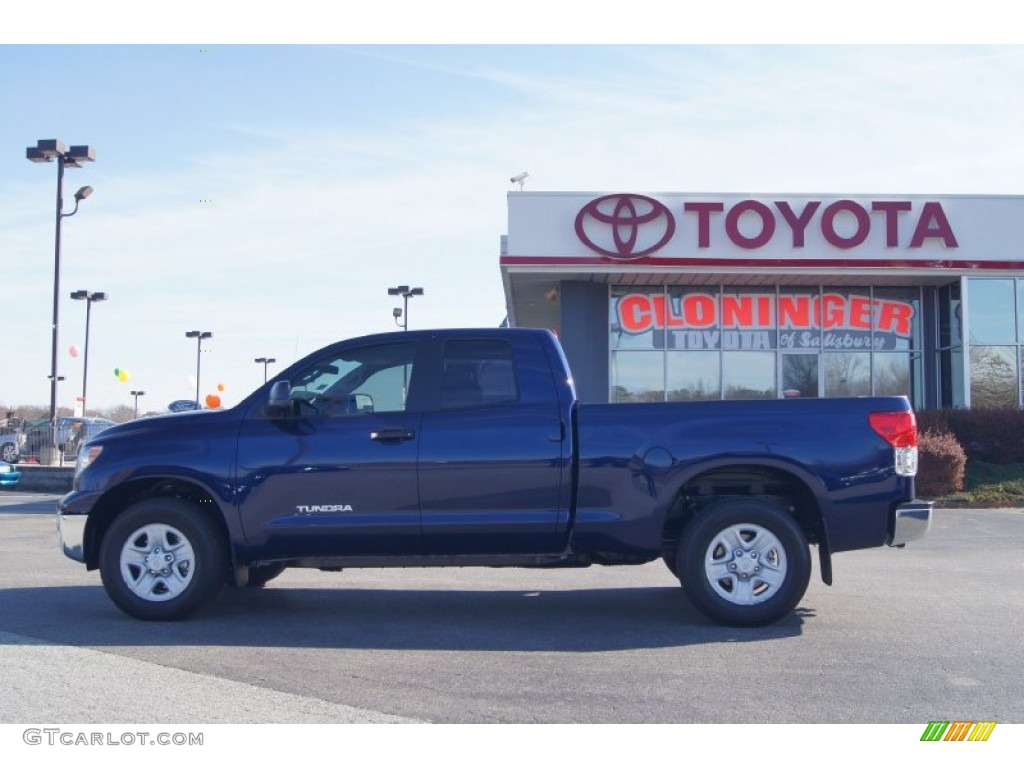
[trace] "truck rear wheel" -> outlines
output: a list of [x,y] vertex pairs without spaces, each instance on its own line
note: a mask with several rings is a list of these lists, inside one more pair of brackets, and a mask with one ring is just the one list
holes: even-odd
[[802,598],[809,583],[811,560],[806,537],[794,519],[785,512],[761,499],[740,499],[721,500],[708,506],[689,523],[680,542],[677,562],[681,582],[690,599],[701,612],[717,622],[733,626],[761,626],[776,622],[789,614]]
[[128,615],[143,620],[177,620],[193,614],[213,598],[224,580],[228,565],[227,548],[223,534],[215,522],[190,503],[178,499],[152,498],[135,504],[115,519],[104,537],[100,553],[100,567],[103,584],[111,600]]

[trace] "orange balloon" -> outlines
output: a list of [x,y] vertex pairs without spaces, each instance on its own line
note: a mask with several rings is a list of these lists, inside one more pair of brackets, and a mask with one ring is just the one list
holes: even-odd
[[219,391],[224,391],[225,387],[223,383],[221,383],[217,385],[218,392]]
[[219,396],[215,394],[208,394],[205,399],[206,405],[210,408],[219,408],[221,404],[221,400]]

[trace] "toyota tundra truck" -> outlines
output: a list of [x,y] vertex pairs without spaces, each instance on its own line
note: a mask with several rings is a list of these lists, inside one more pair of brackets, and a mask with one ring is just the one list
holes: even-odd
[[145,418],[110,428],[87,443],[80,452],[72,491],[57,502],[58,539],[65,555],[99,572],[110,599],[129,616],[145,620],[180,620],[210,603],[222,585],[260,586],[289,567],[337,571],[361,567],[490,566],[547,568],[643,564],[661,558],[695,606],[712,621],[752,627],[776,622],[795,609],[810,582],[812,544],[817,550],[823,582],[832,583],[832,555],[844,551],[904,544],[927,533],[932,503],[914,499],[918,436],[913,412],[906,397],[611,404],[580,404],[562,348],[551,331],[504,329],[397,332],[338,342],[300,360],[230,409]]

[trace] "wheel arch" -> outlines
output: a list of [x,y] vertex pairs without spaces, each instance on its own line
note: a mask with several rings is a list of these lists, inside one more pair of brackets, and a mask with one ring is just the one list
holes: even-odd
[[831,557],[826,520],[829,504],[823,482],[801,467],[781,461],[764,459],[742,460],[731,458],[706,462],[691,468],[677,479],[662,526],[662,554],[668,558],[674,557],[682,533],[691,520],[710,504],[724,498],[753,497],[768,501],[786,512],[798,523],[809,543],[818,544],[822,579],[828,584],[832,584]]
[[117,486],[103,495],[90,511],[84,534],[84,545],[85,563],[89,571],[98,568],[102,541],[114,520],[124,511],[138,502],[154,498],[172,498],[189,502],[202,511],[220,527],[225,539],[229,543],[229,557],[233,563],[235,556],[234,549],[230,544],[232,540],[224,509],[217,497],[211,490],[198,481],[172,477],[137,478]]

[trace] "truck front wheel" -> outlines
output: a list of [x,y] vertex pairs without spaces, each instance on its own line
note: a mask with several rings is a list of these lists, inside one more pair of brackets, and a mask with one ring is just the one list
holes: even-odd
[[228,568],[227,547],[219,525],[193,505],[180,499],[152,498],[135,504],[114,520],[103,539],[100,552],[100,567],[103,584],[111,600],[128,615],[144,620],[177,620],[191,615],[212,599],[223,582]]
[[717,622],[733,626],[761,626],[775,622],[789,614],[802,598],[809,583],[811,560],[806,537],[793,518],[773,505],[759,499],[730,499],[712,503],[690,521],[680,542],[677,562],[681,581],[690,599],[701,612]]

